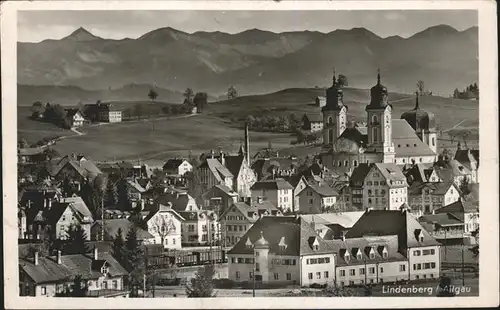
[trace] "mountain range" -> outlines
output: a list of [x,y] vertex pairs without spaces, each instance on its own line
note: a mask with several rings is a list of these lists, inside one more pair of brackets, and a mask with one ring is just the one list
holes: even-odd
[[327,33],[304,31],[277,33],[255,29],[233,34],[218,32],[203,32],[187,33],[171,28],[162,28],[151,31],[136,39],[127,38],[119,40],[100,38],[81,27],[61,40],[48,39],[37,43],[18,42],[18,84],[29,85],[43,85],[74,86],[90,90],[115,89],[131,84],[146,84],[178,92],[190,87],[197,91],[205,91],[217,96],[225,93],[230,85],[234,85],[240,94],[265,93],[293,87],[322,87],[331,84],[332,68],[348,77],[349,85],[360,88],[370,88],[376,81],[376,72],[379,67],[383,83],[392,91],[408,93],[415,91],[417,80],[423,80],[428,90],[445,95],[451,94],[453,90],[478,81],[478,27],[473,27],[461,32],[447,25],[438,25],[426,29],[407,38],[396,36],[382,38],[364,28],[355,28],[348,30],[337,30]]

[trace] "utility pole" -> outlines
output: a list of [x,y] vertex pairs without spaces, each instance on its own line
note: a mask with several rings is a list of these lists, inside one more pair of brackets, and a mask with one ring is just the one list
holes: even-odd
[[253,297],[255,297],[256,278],[256,261],[255,248],[254,251],[253,260],[254,258],[253,267]]
[[144,272],[143,279],[143,298],[146,298],[146,275]]

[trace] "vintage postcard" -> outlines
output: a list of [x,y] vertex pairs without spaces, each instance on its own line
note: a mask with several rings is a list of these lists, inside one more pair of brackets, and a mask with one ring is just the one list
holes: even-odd
[[5,306],[9,309],[80,308],[337,308],[458,307],[497,306],[499,301],[498,206],[498,109],[496,11],[492,1],[66,1],[8,1],[1,4],[3,212]]

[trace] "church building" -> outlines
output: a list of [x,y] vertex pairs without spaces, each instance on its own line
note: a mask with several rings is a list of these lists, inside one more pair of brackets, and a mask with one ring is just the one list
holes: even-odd
[[437,142],[434,115],[420,109],[417,98],[416,108],[403,114],[400,119],[392,119],[393,108],[389,101],[387,88],[381,84],[380,71],[377,76],[377,84],[371,88],[370,93],[371,99],[365,110],[367,114],[366,126],[360,127],[347,127],[347,107],[343,102],[343,92],[334,74],[332,86],[326,90],[326,105],[322,108],[324,125],[323,144],[321,155],[321,160],[326,167],[341,172],[349,173],[361,163],[394,163],[398,165],[403,165],[415,163],[433,163],[436,159]]

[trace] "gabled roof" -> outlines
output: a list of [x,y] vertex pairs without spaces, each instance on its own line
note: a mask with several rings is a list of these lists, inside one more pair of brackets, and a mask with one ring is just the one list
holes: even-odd
[[175,158],[173,159],[168,159],[166,163],[163,166],[163,170],[173,170],[178,169],[178,168],[185,160],[186,159],[179,158]]
[[401,168],[399,168],[396,164],[392,163],[376,163],[374,164],[381,173],[386,180],[387,180],[387,184],[390,185],[392,180],[393,181],[401,181],[406,182],[406,178],[402,172]]
[[257,209],[243,202],[237,202],[233,204],[222,213],[221,218],[221,219],[224,218],[225,214],[229,212],[230,212],[231,209],[236,208],[247,220],[251,222],[255,222],[257,220],[253,216],[254,213],[257,213]]
[[282,178],[271,180],[259,181],[257,182],[252,185],[251,190],[258,190],[262,189],[271,190],[292,189],[293,189],[293,186]]
[[310,122],[323,122],[323,117],[321,113],[307,113],[305,114],[304,114],[303,118],[307,118],[309,121]]
[[223,178],[230,177],[234,177],[232,173],[224,166],[220,163],[218,159],[214,158],[207,158],[200,166],[200,168],[206,168],[210,169],[212,173],[219,182],[223,182]]
[[66,113],[66,116],[71,118],[78,113],[83,117],[83,115],[79,109],[66,109],[64,110],[68,113]]
[[194,211],[187,211],[179,212],[180,215],[187,221],[205,221],[206,219],[213,220],[218,220],[217,215],[215,211],[209,210],[198,210]]
[[218,185],[213,186],[225,193],[229,196],[238,196],[238,193],[234,192],[233,190],[224,184],[218,184]]
[[[143,221],[147,222],[153,217],[157,214],[160,213],[167,212],[172,214],[176,217],[181,221],[182,221],[186,220],[175,210],[169,207],[162,204],[157,204],[153,206],[153,210],[150,210],[147,214]],[[146,214],[146,212],[143,213]]]
[[454,159],[434,165],[437,174],[444,182],[448,181],[449,182],[453,181],[455,177],[466,176],[471,174],[470,170],[459,162]]
[[457,217],[450,213],[440,213],[436,214],[424,215],[419,218],[419,222],[424,222],[428,224],[437,224],[441,226],[454,226],[463,225],[463,218],[461,219],[457,218]]
[[350,178],[350,182],[351,186],[356,184],[359,183],[363,184],[364,181],[371,169],[370,165],[366,163],[361,163],[356,167],[355,167]]
[[429,146],[420,140],[413,129],[406,120],[402,119],[392,119],[392,137],[395,148],[396,157],[415,156],[431,156],[436,154]]
[[[96,279],[102,275],[100,269],[98,270],[92,268],[94,260],[92,255],[75,254],[77,255],[65,255],[61,256],[61,264],[57,264],[57,257],[39,257],[38,261],[38,265],[35,265],[33,259],[19,259],[19,267],[36,283],[50,283],[62,281],[69,281],[74,277],[78,275],[82,276],[85,280]],[[128,273],[116,260],[110,253],[98,253],[98,259],[107,262],[109,274],[113,277],[124,276]]]
[[142,193],[146,192],[146,189],[141,186],[136,180],[131,179],[127,179],[126,181],[128,185],[136,190],[137,192]]
[[177,193],[167,192],[162,194],[160,194],[157,198],[156,196],[155,202],[167,206],[170,202],[173,210],[178,211],[186,211],[186,208],[190,200],[194,200],[189,194],[185,193]]
[[[305,255],[316,254],[333,253],[333,249],[312,229],[311,225],[302,220],[300,217],[278,216],[271,216],[267,217],[263,217],[257,221],[227,254],[253,254],[254,249],[245,245],[248,240],[253,244],[263,236],[268,243],[270,253],[276,253],[282,255],[296,256]],[[319,249],[314,251],[313,244],[317,244]],[[280,242],[287,245],[283,248],[279,246]]]
[[233,176],[236,177],[239,175],[241,168],[245,161],[245,157],[244,156],[236,155],[229,155],[224,158],[226,168],[230,171]]
[[[359,238],[369,236],[379,236],[398,235],[399,244],[399,248],[416,247],[438,245],[440,244],[431,236],[422,227],[409,212],[403,211],[381,210],[368,210],[361,217],[347,233],[345,238]],[[420,242],[414,234],[417,230],[421,230],[424,236],[424,241]]]
[[81,197],[75,196],[76,197],[71,197],[61,198],[60,201],[62,203],[68,203],[73,210],[83,218],[85,217],[91,219],[88,221],[93,221],[92,213],[90,211]]
[[304,220],[310,223],[314,222],[315,224],[332,225],[336,224],[341,226],[344,228],[351,228],[359,219],[365,212],[363,211],[352,211],[350,212],[329,213],[313,214],[308,214],[300,215]]
[[81,177],[92,180],[103,172],[90,160],[86,158],[81,155],[75,156],[77,155],[65,155],[50,171],[52,176],[57,176],[64,167],[68,165],[80,174]]
[[298,167],[298,160],[287,157],[272,157],[270,158],[261,158],[254,161],[251,167],[257,174],[259,178],[261,178],[272,173],[273,166],[281,170],[292,170]]
[[337,196],[339,195],[337,191],[326,184],[321,184],[321,185],[314,183],[311,182],[307,182],[307,187],[309,188],[318,194],[323,197],[330,197]]
[[471,168],[471,164],[472,162],[476,162],[478,167],[479,163],[479,150],[463,149],[458,149],[455,154],[454,159],[456,160],[466,167],[470,170]]

